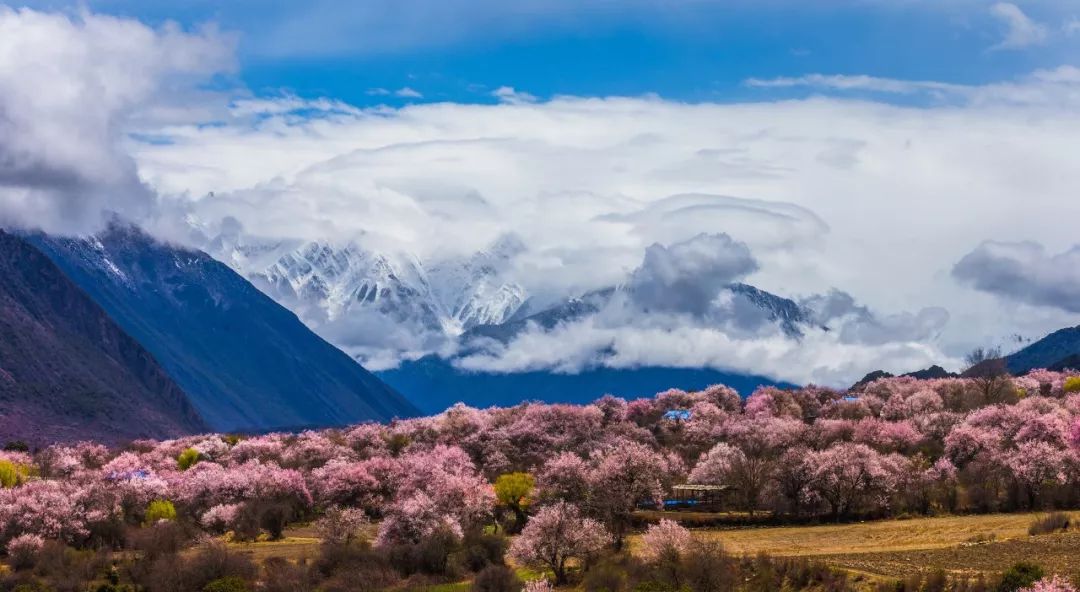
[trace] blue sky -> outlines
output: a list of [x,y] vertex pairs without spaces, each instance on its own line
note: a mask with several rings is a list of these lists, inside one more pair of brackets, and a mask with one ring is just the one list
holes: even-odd
[[[1010,79],[1039,68],[1050,68],[1066,63],[1080,45],[1074,22],[1080,10],[1076,2],[1039,1],[1010,4],[1041,31],[1042,36],[1005,48],[998,47],[1014,25],[989,2],[970,0],[920,1],[826,0],[821,2],[677,0],[673,2],[528,0],[512,3],[477,0],[443,3],[426,0],[312,1],[171,2],[115,0],[91,0],[83,5],[97,12],[133,17],[155,25],[173,19],[188,28],[211,22],[238,35],[239,81],[258,94],[288,91],[303,97],[329,96],[358,105],[428,101],[491,102],[491,90],[507,85],[544,99],[556,95],[599,96],[636,96],[651,93],[679,101],[757,100],[764,91],[743,86],[743,80],[820,73],[978,84]],[[423,97],[372,94],[372,89],[397,90],[411,88]],[[70,8],[67,3],[48,0],[31,5],[47,8]]]

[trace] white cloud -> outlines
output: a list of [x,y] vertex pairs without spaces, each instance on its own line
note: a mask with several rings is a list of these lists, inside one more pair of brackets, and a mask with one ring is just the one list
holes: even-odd
[[990,49],[1003,50],[1020,49],[1045,43],[1049,37],[1049,32],[1046,26],[1031,19],[1016,4],[1005,2],[997,2],[990,7],[991,14],[1005,26],[1004,38]]
[[501,86],[491,93],[491,94],[502,102],[512,104],[530,103],[536,102],[537,97],[529,93],[517,90],[513,87],[507,86]]
[[808,87],[844,91],[864,91],[895,94],[913,94],[927,92],[949,94],[964,92],[968,88],[961,85],[931,81],[909,81],[863,75],[836,75],[811,74],[798,77],[783,77],[768,79],[751,78],[744,82],[748,86],[762,88],[777,88]]
[[699,324],[681,318],[651,318],[649,323],[622,323],[611,326],[595,316],[582,321],[560,326],[549,333],[535,329],[520,336],[505,347],[469,354],[456,362],[461,368],[474,371],[507,372],[547,369],[570,373],[597,366],[628,368],[641,366],[710,367],[733,372],[762,374],[776,379],[801,384],[813,383],[834,386],[849,385],[873,369],[886,368],[900,372],[917,370],[936,363],[955,367],[958,363],[932,346],[915,342],[893,342],[885,344],[843,343],[834,331],[811,330],[799,341],[793,341],[779,333],[746,335]]
[[[162,130],[169,144],[132,144],[143,178],[165,193],[216,196],[179,202],[206,221],[233,214],[259,234],[360,241],[371,246],[408,250],[426,259],[481,249],[506,231],[519,235],[529,250],[515,261],[514,274],[532,293],[554,298],[624,281],[653,242],[669,245],[700,233],[723,233],[748,245],[761,268],[746,281],[784,296],[819,294],[838,286],[881,313],[876,323],[847,330],[861,342],[907,339],[955,353],[1010,333],[1032,336],[1079,320],[1063,311],[1027,310],[1016,313],[991,296],[975,292],[951,278],[951,265],[988,237],[1012,241],[1036,238],[1059,250],[1075,240],[1068,225],[1047,222],[1080,217],[1080,172],[1073,148],[1080,131],[1080,70],[1063,66],[1007,82],[960,88],[950,100],[912,107],[831,97],[735,104],[685,104],[654,98],[557,98],[546,102],[490,105],[429,104],[298,119],[289,114],[211,127],[175,126]],[[905,322],[917,327],[911,335],[897,332]]]
[[423,94],[409,87],[403,87],[394,92],[394,96],[401,98],[422,98]]
[[1072,313],[1080,313],[1080,243],[1059,254],[1049,255],[1043,245],[1033,241],[1019,242],[987,241],[963,257],[952,270],[953,275],[980,290],[1016,301],[1033,305],[1057,308]]
[[[432,104],[361,109],[329,99],[205,95],[197,86],[232,65],[231,41],[210,30],[191,33],[91,15],[76,18],[0,8],[0,203],[9,220],[46,222],[50,229],[72,229],[104,208],[146,214],[158,230],[174,232],[182,215],[192,214],[212,224],[233,215],[250,231],[272,236],[360,241],[367,246],[408,251],[428,259],[479,249],[509,231],[528,246],[509,272],[535,295],[553,298],[625,281],[652,243],[671,246],[701,233],[724,234],[748,247],[759,267],[746,281],[784,296],[819,294],[839,286],[882,315],[848,312],[828,335],[809,334],[801,351],[775,337],[751,338],[739,327],[706,326],[678,315],[619,325],[613,318],[592,327],[566,329],[567,352],[558,353],[558,335],[535,335],[508,348],[503,358],[476,363],[524,367],[550,357],[554,365],[592,363],[597,343],[611,343],[604,364],[676,362],[743,368],[789,378],[837,379],[876,367],[913,368],[1007,333],[1033,334],[1077,322],[1070,311],[1043,307],[1015,311],[954,281],[950,267],[988,237],[1009,243],[1036,238],[1056,253],[1076,242],[1066,221],[1080,216],[1080,171],[1073,148],[1080,131],[1080,69],[1066,65],[1015,80],[980,86],[819,75],[749,84],[942,97],[919,107],[824,96],[801,100],[688,104],[656,98],[560,98],[538,102],[508,88],[497,105]],[[393,334],[396,348],[423,348],[408,335]]]
[[915,95],[929,98],[934,103],[973,107],[1040,106],[1056,108],[1080,102],[1080,68],[1068,64],[1054,68],[1036,70],[1018,80],[975,85],[908,80],[861,76],[813,74],[797,77],[783,77],[768,79],[751,78],[743,82],[746,86],[763,89],[810,88],[830,94],[872,93],[888,95]]
[[630,276],[629,287],[635,301],[648,310],[680,311],[700,316],[706,312],[723,288],[757,270],[758,266],[746,244],[722,234],[700,234],[692,238],[666,246],[656,243],[646,249],[643,263]]
[[134,162],[119,145],[125,134],[166,121],[186,121],[210,117],[213,108],[196,88],[210,76],[232,68],[232,41],[211,29],[187,33],[170,24],[156,30],[133,21],[88,14],[76,17],[0,7],[0,224],[36,226],[55,231],[82,231],[100,222],[102,209],[110,208],[135,218],[149,213],[155,196],[141,184]]

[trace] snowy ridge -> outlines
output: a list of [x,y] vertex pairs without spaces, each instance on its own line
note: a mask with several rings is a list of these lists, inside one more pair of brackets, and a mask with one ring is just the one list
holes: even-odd
[[366,322],[379,317],[420,336],[452,338],[477,325],[502,323],[513,316],[527,299],[526,290],[519,285],[502,279],[513,258],[525,248],[515,237],[502,237],[489,248],[467,257],[438,261],[429,268],[413,254],[369,251],[354,242],[337,244],[327,241],[304,241],[267,239],[234,233],[222,233],[206,243],[206,249],[215,257],[232,267],[277,301],[290,308],[316,329],[339,325],[371,326]]

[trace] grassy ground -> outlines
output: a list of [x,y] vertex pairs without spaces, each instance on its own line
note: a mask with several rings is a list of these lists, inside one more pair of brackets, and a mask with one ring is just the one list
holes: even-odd
[[[841,568],[863,573],[895,577],[932,569],[944,569],[951,572],[972,574],[997,572],[1021,560],[1034,560],[1054,572],[1066,575],[1080,575],[1080,533],[1073,532],[1029,537],[1027,531],[1030,524],[1043,514],[997,514],[993,515],[923,518],[834,525],[697,530],[697,536],[719,540],[732,552],[749,554],[766,553],[776,556],[811,556]],[[631,546],[639,543],[638,537],[632,537]],[[993,540],[976,544],[974,540]]]
[[[1080,576],[1080,531],[1031,537],[1027,533],[1029,525],[1043,514],[996,514],[992,515],[925,518],[831,525],[776,527],[710,528],[694,529],[696,536],[720,540],[730,552],[753,555],[764,552],[775,556],[810,556],[837,567],[873,577],[899,577],[922,571],[941,569],[954,573],[973,574],[998,572],[1021,560],[1031,560],[1041,564],[1051,572],[1074,577]],[[287,530],[284,540],[232,544],[233,548],[259,561],[274,556],[297,560],[314,558],[318,552],[319,539],[311,527],[295,527]],[[466,583],[456,583],[436,592],[463,592]],[[631,551],[640,545],[640,534],[629,537]],[[1080,513],[1073,513],[1074,520],[1080,518]]]
[[230,542],[230,547],[234,550],[251,556],[253,560],[260,562],[271,557],[280,557],[294,561],[314,559],[318,553],[318,546],[321,542],[316,532],[311,526],[304,525],[291,527],[285,530],[283,539],[275,541],[241,542]]

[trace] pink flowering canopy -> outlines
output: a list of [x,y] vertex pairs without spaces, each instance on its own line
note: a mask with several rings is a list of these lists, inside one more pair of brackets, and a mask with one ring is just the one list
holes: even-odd
[[[536,479],[529,524],[556,507],[563,519],[600,527],[605,541],[620,544],[635,510],[669,502],[672,485],[688,482],[724,486],[726,507],[783,516],[852,518],[911,513],[1049,509],[1075,497],[1080,483],[1080,395],[1064,388],[1071,374],[1039,370],[999,385],[1003,391],[990,400],[977,380],[958,378],[923,380],[907,377],[881,379],[847,393],[811,386],[797,389],[760,388],[743,402],[733,390],[719,385],[699,391],[667,390],[651,398],[628,401],[608,396],[588,405],[525,403],[509,408],[476,409],[460,404],[437,416],[343,428],[239,437],[205,434],[160,441],[138,440],[118,450],[87,442],[51,446],[34,453],[2,451],[0,458],[15,469],[9,488],[0,490],[0,542],[58,540],[77,545],[93,545],[96,537],[123,524],[142,525],[148,505],[162,499],[174,504],[179,516],[213,534],[231,530],[252,504],[271,503],[287,506],[293,519],[315,522],[334,515],[341,533],[366,520],[378,523],[380,544],[403,544],[438,532],[456,538],[492,525],[499,517],[492,483],[502,474],[522,472]],[[657,548],[673,546],[682,533],[668,524],[650,536]],[[180,454],[194,455],[198,462],[181,471]]]

